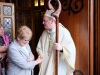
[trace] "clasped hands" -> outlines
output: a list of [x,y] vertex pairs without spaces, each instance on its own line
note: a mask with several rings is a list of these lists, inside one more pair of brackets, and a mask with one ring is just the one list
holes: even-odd
[[2,46],[0,46],[0,52],[3,52],[7,50],[8,46],[5,45],[5,44]]

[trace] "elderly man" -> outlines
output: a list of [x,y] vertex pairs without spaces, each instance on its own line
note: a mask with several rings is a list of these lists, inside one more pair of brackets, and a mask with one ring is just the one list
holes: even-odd
[[55,16],[54,18],[51,14],[55,11],[53,10],[47,10],[44,15],[43,20],[44,27],[45,29],[40,37],[36,50],[39,56],[40,54],[43,59],[43,61],[41,65],[40,64],[40,68],[39,75],[55,75],[55,56],[56,58],[55,53],[57,49],[59,52],[59,58],[58,63],[59,61],[58,68],[58,75],[73,75],[73,73],[75,66],[76,50],[74,42],[71,36],[69,31],[60,23],[59,24],[59,43],[55,43],[56,27],[56,21]]

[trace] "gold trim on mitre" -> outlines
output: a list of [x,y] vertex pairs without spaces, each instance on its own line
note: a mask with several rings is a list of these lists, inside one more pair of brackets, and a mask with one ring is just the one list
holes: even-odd
[[47,16],[55,20],[55,17],[51,15],[55,10],[51,9],[53,10],[46,10],[45,14],[43,15],[46,16]]

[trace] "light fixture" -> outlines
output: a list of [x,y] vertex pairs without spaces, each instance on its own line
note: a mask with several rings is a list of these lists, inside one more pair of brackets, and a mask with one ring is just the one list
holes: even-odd
[[44,0],[40,0],[40,6],[43,6],[44,4]]
[[34,2],[34,6],[38,6],[39,4],[38,5],[38,0],[35,0]]
[[34,6],[36,7],[45,5],[44,4],[44,0],[34,0]]

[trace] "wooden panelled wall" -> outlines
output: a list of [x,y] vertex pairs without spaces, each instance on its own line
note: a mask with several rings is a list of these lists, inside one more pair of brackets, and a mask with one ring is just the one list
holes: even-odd
[[[85,75],[94,75],[93,73],[94,71],[93,72],[94,64],[93,66],[94,62],[93,64],[94,59],[93,61],[94,55],[93,56],[94,51],[93,53],[94,47],[94,36],[93,38],[94,31],[93,27],[94,25],[93,14],[94,16],[93,12],[94,8],[93,2],[94,4],[94,0],[83,0],[84,2],[84,6],[81,12],[80,12],[76,14],[71,13],[69,16],[68,11],[62,11],[59,18],[60,22],[69,30],[75,43],[76,47],[76,68],[77,70],[81,70],[84,74]],[[47,1],[49,0],[45,0]]]

